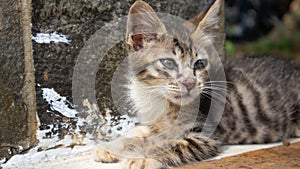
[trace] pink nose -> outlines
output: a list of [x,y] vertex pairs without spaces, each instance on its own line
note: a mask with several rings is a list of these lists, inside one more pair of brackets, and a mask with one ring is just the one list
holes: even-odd
[[194,88],[196,84],[195,81],[196,80],[189,79],[191,80],[186,80],[182,83],[186,88],[188,91],[189,92]]

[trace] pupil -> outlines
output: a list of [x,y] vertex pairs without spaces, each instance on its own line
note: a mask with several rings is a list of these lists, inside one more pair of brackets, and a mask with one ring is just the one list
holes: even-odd
[[205,59],[201,59],[197,61],[194,66],[194,69],[200,69],[198,70],[204,69],[207,65],[207,60]]

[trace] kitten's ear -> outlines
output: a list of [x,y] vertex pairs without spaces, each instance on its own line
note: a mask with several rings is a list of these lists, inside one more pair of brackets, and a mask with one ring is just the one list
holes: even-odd
[[221,18],[222,8],[222,0],[215,0],[214,2],[206,11],[202,12],[198,15],[189,21],[192,23],[196,26],[196,29],[193,31],[195,32],[199,30],[205,33],[211,32],[217,29],[219,29],[219,22]]
[[151,7],[146,3],[140,0],[137,0],[131,7],[129,11],[127,23],[126,40],[127,43],[132,46],[135,51],[137,51],[143,48],[147,47],[147,44],[152,41],[159,39],[161,35],[166,33],[166,31],[165,27],[158,17],[157,15]]

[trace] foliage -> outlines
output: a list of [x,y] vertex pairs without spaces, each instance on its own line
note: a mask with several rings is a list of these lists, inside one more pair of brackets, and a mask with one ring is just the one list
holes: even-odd
[[298,63],[300,59],[300,30],[297,31],[289,36],[279,37],[275,40],[271,40],[268,36],[265,36],[253,42],[237,43],[232,42],[228,40],[226,42],[226,52],[228,56],[238,56],[250,54],[262,54],[271,55],[282,56],[291,59],[296,59]]

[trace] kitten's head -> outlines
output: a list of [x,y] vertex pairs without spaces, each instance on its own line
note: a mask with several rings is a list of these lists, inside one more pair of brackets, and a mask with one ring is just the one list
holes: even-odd
[[210,54],[207,50],[207,46],[211,44],[213,38],[211,29],[216,26],[219,18],[219,13],[221,4],[221,0],[216,0],[206,13],[202,13],[194,18],[190,23],[183,23],[172,25],[163,24],[155,12],[147,3],[137,0],[130,9],[127,24],[127,29],[126,38],[127,42],[131,47],[133,52],[129,57],[130,69],[135,81],[143,88],[143,92],[147,94],[151,93],[159,97],[162,97],[178,105],[184,105],[188,104],[198,97],[204,87],[205,83],[209,81],[210,58]]

